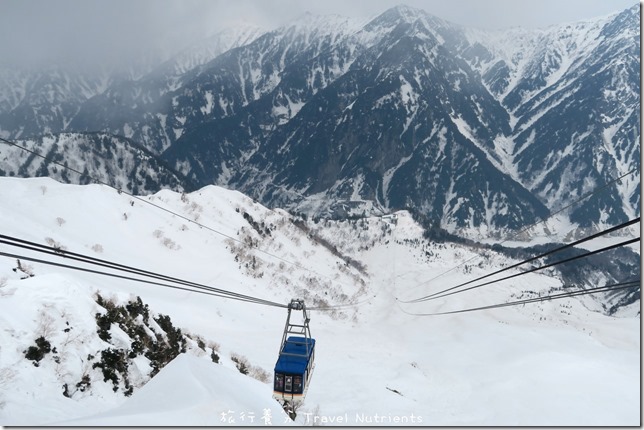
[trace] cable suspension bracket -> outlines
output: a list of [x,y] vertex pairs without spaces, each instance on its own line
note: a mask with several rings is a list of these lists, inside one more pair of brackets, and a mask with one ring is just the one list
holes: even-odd
[[[293,335],[303,337],[307,346],[307,354],[309,347],[312,348],[311,335],[309,324],[310,320],[304,300],[300,299],[292,299],[288,306],[286,323],[280,347],[280,355],[285,355],[300,356],[300,354],[295,354],[284,351],[284,346],[286,345],[288,336]],[[302,311],[302,323],[291,322],[292,310],[298,311]]]

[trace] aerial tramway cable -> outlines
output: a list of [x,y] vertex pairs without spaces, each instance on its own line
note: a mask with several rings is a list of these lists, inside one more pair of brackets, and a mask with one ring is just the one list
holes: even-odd
[[[0,243],[62,258],[146,277],[180,284],[195,289],[181,288],[156,282],[150,282],[142,279],[82,268],[77,266],[58,263],[17,254],[0,253],[3,256],[21,259],[38,263],[109,276],[166,287],[182,289],[186,291],[201,292],[196,290],[208,291],[209,295],[276,307],[287,308],[287,305],[206,285],[125,265],[54,247],[40,244],[22,239],[0,234]],[[362,302],[345,304],[309,307],[308,310],[329,311],[362,305]]]
[[497,279],[456,291],[453,291],[439,295],[432,296],[419,301],[425,301],[432,300],[460,293],[485,286],[506,280],[551,267],[562,264],[582,258],[584,258],[603,252],[621,247],[640,241],[640,237],[632,239],[599,249],[582,254],[562,260],[537,267],[515,274]]
[[0,242],[7,245],[19,247],[33,251],[44,253],[82,262],[122,271],[161,280],[174,282],[198,288],[205,288],[220,293],[247,299],[249,296],[220,289],[202,284],[200,284],[165,275],[101,259],[65,250],[55,247],[40,244],[0,234]]
[[[335,280],[329,276],[325,275],[301,265],[269,252],[261,249],[257,246],[249,245],[234,237],[191,219],[167,208],[161,206],[143,198],[118,188],[104,181],[90,177],[94,183],[104,185],[116,190],[119,194],[123,193],[137,200],[194,224],[205,229],[238,243],[251,247],[263,254],[300,269],[330,280]],[[29,149],[9,140],[0,137],[0,142],[20,149],[60,167],[68,170],[80,175],[84,174],[76,169],[75,169],[40,154],[39,152]],[[359,305],[362,302],[351,303],[339,305],[331,305],[324,307],[311,307],[310,310],[329,310]]]
[[113,273],[99,271],[91,269],[49,261],[12,253],[0,252],[0,256],[25,260],[41,264],[49,265],[53,266],[95,274],[133,281],[153,285],[169,288],[224,298],[263,305],[281,307],[286,307],[281,304],[276,304],[274,305],[257,301],[230,296],[203,289],[190,289],[190,288],[150,281],[143,279],[130,277]]
[[[466,282],[457,285],[422,297],[411,300],[397,300],[403,303],[415,303],[429,300],[435,297],[443,297],[450,294],[442,294],[456,289],[501,273],[558,252],[611,233],[637,223],[640,222],[640,217],[634,219],[578,240],[574,242],[561,246],[507,267]],[[509,277],[490,282],[491,283],[510,278]],[[528,272],[524,272],[513,276],[518,276],[523,273],[530,273]],[[468,289],[458,290],[457,292],[469,290]],[[488,283],[480,285],[487,285]]]
[[[618,177],[611,180],[600,187],[595,188],[572,202],[564,206],[549,214],[546,218],[538,220],[524,227],[499,243],[500,245],[514,238],[540,223],[544,223],[549,219],[554,216],[590,197],[606,190],[610,186],[620,181],[624,178],[636,172],[639,172],[639,169],[633,169],[628,172],[623,174]],[[453,271],[465,264],[479,257],[479,255],[474,255],[474,256],[445,271],[444,271],[433,277],[416,285],[414,288],[420,287]]]
[[[131,267],[61,250],[53,247],[45,251],[45,246],[7,236],[0,235],[2,243],[17,246],[16,243],[7,242],[7,240],[30,245],[31,250],[58,256],[62,255],[66,258],[145,276],[178,283],[195,288],[207,289],[211,295],[272,306],[287,307],[286,305],[207,286]],[[451,295],[498,282],[538,270],[543,269],[636,242],[639,238],[624,242],[564,260],[528,270],[517,274],[446,294],[442,294],[460,287],[502,272],[553,253],[586,241],[639,221],[637,218],[619,226],[550,251],[517,264],[446,290],[409,301],[400,301],[404,303],[415,303]],[[92,178],[94,182],[107,186],[136,199],[236,242],[243,243],[238,239],[154,203],[143,198],[117,188],[103,181]],[[524,227],[518,234],[541,222],[545,222],[549,218],[583,200],[605,189],[609,186],[636,171],[638,171],[634,169],[588,193],[566,206],[551,214],[546,218]],[[143,280],[56,263],[13,254],[0,253],[0,255],[21,258],[31,261],[111,276],[119,277],[136,281],[151,283]],[[319,275],[324,276],[312,270],[256,247],[257,251],[299,268]],[[21,146],[1,137],[0,141],[30,153],[46,160],[48,159],[37,152]],[[350,303],[341,305],[312,307],[309,310],[329,310],[355,306],[361,303]],[[50,159],[49,161],[56,165],[81,175],[84,173]],[[420,285],[427,283],[443,275],[476,257],[475,256],[455,267],[434,277]],[[158,285],[184,289],[154,282]],[[196,292],[205,292],[187,289]]]
[[[169,209],[154,203],[141,197],[116,187],[104,181],[90,177],[94,183],[110,187],[120,193],[125,194],[135,199],[173,215],[224,237],[240,244],[249,245],[236,238],[211,227],[205,225]],[[83,176],[83,173],[75,169],[48,158],[33,150],[26,148],[8,140],[0,137],[0,141],[11,146],[15,147],[48,161],[55,165]],[[328,276],[318,273],[299,264],[288,260],[264,250],[260,249],[259,247],[250,245],[261,253],[298,268],[315,274],[324,277],[329,278]]]
[[106,268],[150,278],[177,283],[186,287],[180,287],[154,281],[85,268],[68,264],[57,263],[52,261],[39,259],[32,257],[4,252],[0,252],[0,256],[22,259],[28,261],[107,276],[187,291],[202,293],[219,297],[265,305],[285,308],[287,305],[214,287],[164,275],[87,256],[82,254],[74,253],[43,245],[35,244],[31,242],[0,235],[0,243],[50,255]]
[[401,311],[409,315],[418,316],[432,316],[453,314],[471,312],[506,307],[522,305],[550,300],[557,300],[569,297],[573,297],[603,292],[607,292],[632,288],[640,285],[640,280],[633,280],[635,281],[624,282],[605,286],[586,289],[565,292],[557,294],[510,302],[472,308],[462,309],[451,311],[428,313],[410,313],[401,308]]

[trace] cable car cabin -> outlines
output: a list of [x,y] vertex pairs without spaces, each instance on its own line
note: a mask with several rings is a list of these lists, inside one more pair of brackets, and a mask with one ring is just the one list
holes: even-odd
[[292,337],[287,339],[277,361],[274,371],[275,372],[274,387],[274,397],[279,400],[283,400],[291,402],[301,402],[305,396],[314,363],[314,357],[315,339],[302,337]]
[[[288,314],[280,348],[279,356],[274,369],[274,390],[273,397],[284,405],[288,403],[299,403],[303,401],[307,390],[314,366],[315,350],[315,339],[311,338],[308,314],[303,300],[292,299],[288,307]],[[302,324],[291,323],[291,313],[293,309],[303,311]]]

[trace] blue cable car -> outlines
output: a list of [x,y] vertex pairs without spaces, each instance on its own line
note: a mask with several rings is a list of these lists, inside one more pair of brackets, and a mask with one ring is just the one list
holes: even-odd
[[[309,320],[303,300],[293,299],[288,307],[288,314],[279,354],[274,370],[274,386],[273,397],[284,405],[300,403],[304,400],[309,384],[314,366],[315,350],[315,339],[311,338],[309,324]],[[303,324],[295,324],[291,322],[291,312],[293,310],[303,310]]]

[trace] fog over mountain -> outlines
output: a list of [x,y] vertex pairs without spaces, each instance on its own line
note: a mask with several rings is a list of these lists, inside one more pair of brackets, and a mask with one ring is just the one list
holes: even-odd
[[[314,14],[336,14],[357,18],[371,18],[398,4],[399,0],[356,0],[349,2],[334,0],[313,3],[294,0],[266,1],[239,0],[233,3],[222,0],[141,0],[134,2],[123,0],[99,1],[59,0],[54,3],[46,0],[3,0],[0,21],[0,39],[12,42],[0,44],[0,52],[3,64],[44,66],[53,63],[112,66],[125,65],[144,55],[169,56],[223,29],[243,23],[273,29],[297,19],[307,12]],[[448,20],[465,26],[491,29],[514,27],[536,28],[604,16],[636,4],[631,0],[569,0],[565,2],[546,0],[539,2],[517,2],[510,0],[460,0],[456,2],[446,2],[435,0],[409,0],[407,4]]]

